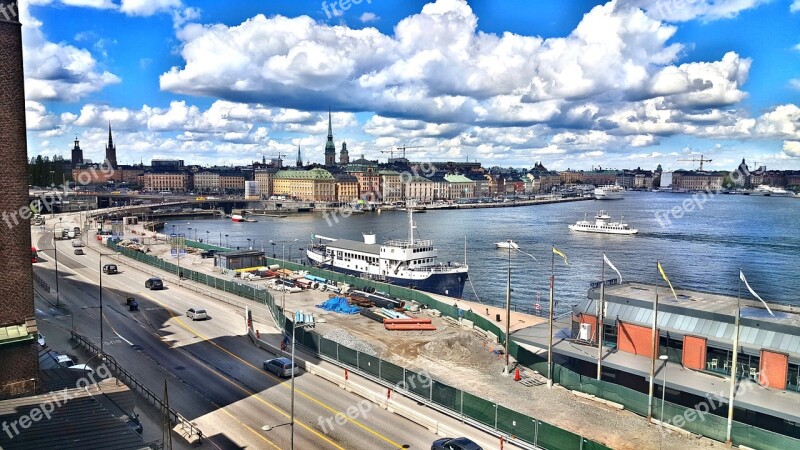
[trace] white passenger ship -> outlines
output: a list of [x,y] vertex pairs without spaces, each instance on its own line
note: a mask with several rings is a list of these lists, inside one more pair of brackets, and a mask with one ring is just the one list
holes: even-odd
[[408,240],[388,240],[382,244],[376,244],[376,234],[364,234],[364,242],[342,239],[337,239],[316,235],[316,242],[308,247],[306,253],[308,260],[316,266],[356,276],[378,280],[393,284],[460,298],[463,293],[463,288],[468,276],[468,265],[450,262],[445,264],[437,261],[438,251],[431,240],[419,240],[414,237],[413,207],[408,209],[409,231]]
[[569,229],[575,231],[610,234],[632,235],[638,233],[637,229],[631,228],[628,224],[621,222],[611,222],[610,217],[606,212],[601,210],[595,217],[595,222],[593,223],[585,219],[577,222],[573,225],[569,225]]
[[610,185],[608,186],[604,186],[598,187],[594,189],[594,195],[597,200],[616,200],[623,199],[624,189],[623,187],[614,185]]

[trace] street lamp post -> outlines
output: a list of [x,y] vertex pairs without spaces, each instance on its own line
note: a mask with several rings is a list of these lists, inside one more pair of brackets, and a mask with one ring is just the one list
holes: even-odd
[[210,245],[209,239],[210,231],[206,230],[207,236],[206,240],[206,244],[209,244]]
[[252,248],[251,243],[252,239],[250,238],[245,239],[247,240],[248,244],[248,249],[251,250]]
[[272,249],[273,259],[277,258],[276,257],[275,251],[275,247],[276,243],[272,241],[270,241],[271,246],[272,244]]
[[225,247],[229,249],[228,244],[229,246],[228,241],[229,234],[225,234],[225,245],[226,243]]
[[[290,413],[291,417],[290,422],[291,435],[290,440],[290,449],[294,450],[294,421],[295,387],[295,330],[298,328],[309,328],[314,326],[314,324],[302,322],[298,324],[293,319],[292,324],[292,337],[291,360],[291,400]],[[295,313],[295,319],[297,316]]]
[[59,223],[53,225],[53,243],[54,247],[53,247],[55,263],[56,276],[55,281],[56,279],[57,302],[56,306],[59,307],[60,305],[60,293],[59,287],[58,264],[58,260],[57,256],[58,254],[57,243],[58,239],[56,237],[55,233],[55,229],[56,225],[60,226],[63,218],[59,218]]
[[[661,426],[663,426],[664,420],[664,410],[666,387],[666,371],[667,367],[668,355],[660,355],[659,358],[663,363],[663,367],[662,396],[662,401],[660,419]],[[660,435],[659,449],[661,449],[663,442],[663,431]]]

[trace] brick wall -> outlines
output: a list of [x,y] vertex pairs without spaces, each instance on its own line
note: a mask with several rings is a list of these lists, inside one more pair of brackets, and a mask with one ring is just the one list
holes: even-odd
[[683,343],[682,364],[689,369],[700,370],[705,370],[707,350],[707,339],[693,336],[684,336]]
[[760,355],[760,377],[759,381],[762,385],[778,389],[785,390],[787,383],[788,361],[788,355],[769,351],[762,349]]
[[[26,319],[34,316],[32,270],[30,260],[30,210],[25,209],[28,205],[26,123],[22,57],[21,27],[14,16],[12,23],[0,14],[0,125],[0,161],[0,178],[3,184],[0,199],[0,255],[0,326],[26,324]],[[38,376],[38,356],[33,345],[6,345],[0,348],[0,392],[26,390],[30,379]],[[14,2],[0,0],[0,4],[17,12]]]
[[651,328],[632,324],[627,324],[619,322],[618,330],[617,345],[619,350],[626,352],[649,357],[652,357],[653,351]]
[[16,344],[4,346],[0,354],[0,358],[2,361],[2,367],[0,367],[0,399],[12,398],[34,394],[39,382],[38,352],[39,348],[38,342],[34,341],[30,344]]

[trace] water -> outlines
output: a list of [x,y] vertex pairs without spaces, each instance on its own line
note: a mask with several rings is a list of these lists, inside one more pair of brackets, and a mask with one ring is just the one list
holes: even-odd
[[[525,207],[437,211],[414,215],[418,238],[434,240],[442,261],[463,262],[465,235],[470,277],[475,290],[467,283],[464,297],[495,305],[505,304],[508,252],[495,249],[494,242],[512,239],[539,261],[520,253],[511,253],[512,303],[517,309],[531,311],[539,301],[543,312],[547,307],[552,244],[568,255],[569,266],[556,255],[555,270],[557,310],[562,312],[585,297],[590,282],[600,279],[602,255],[606,254],[620,271],[624,280],[665,284],[657,272],[656,259],[660,260],[674,287],[735,295],[738,287],[738,269],[744,270],[751,286],[767,301],[800,305],[800,237],[797,232],[800,221],[800,200],[791,198],[753,197],[734,195],[718,195],[679,219],[669,216],[670,223],[663,219],[664,228],[655,217],[657,211],[669,211],[691,197],[687,194],[627,192],[624,201],[590,201]],[[258,223],[234,223],[227,219],[215,219],[167,222],[166,232],[171,232],[173,224],[189,238],[209,239],[211,243],[247,248],[249,237],[254,248],[296,260],[313,235],[360,240],[362,232],[376,232],[379,240],[407,237],[407,214],[390,211],[342,218],[330,226],[320,213],[277,218],[258,217]],[[566,227],[588,214],[590,219],[601,208],[607,210],[614,220],[623,219],[640,232],[635,236],[598,235],[571,231]],[[606,279],[617,276],[606,266]]]

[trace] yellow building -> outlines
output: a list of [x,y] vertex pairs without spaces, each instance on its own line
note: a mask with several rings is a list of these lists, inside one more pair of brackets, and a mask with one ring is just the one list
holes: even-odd
[[360,198],[359,185],[358,179],[353,175],[341,173],[335,176],[336,190],[336,201],[343,203],[353,202]]
[[273,195],[284,195],[304,201],[336,201],[336,186],[335,179],[331,173],[324,169],[316,168],[308,171],[296,170],[282,170],[277,172],[273,179]]
[[156,192],[166,191],[175,192],[185,192],[191,188],[189,174],[185,172],[154,172],[143,174],[143,187],[145,191]]

